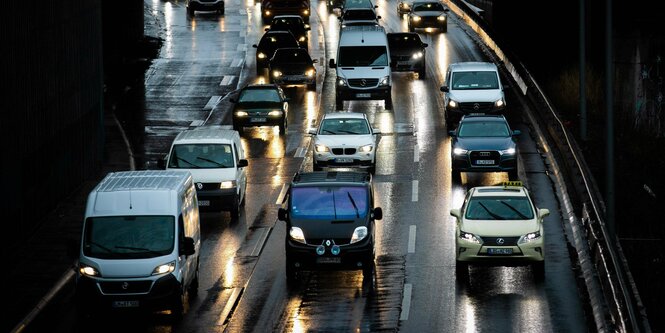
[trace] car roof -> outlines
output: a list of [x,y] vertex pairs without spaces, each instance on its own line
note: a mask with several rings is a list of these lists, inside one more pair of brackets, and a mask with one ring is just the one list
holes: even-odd
[[523,186],[479,186],[471,189],[472,193],[471,194],[472,197],[486,197],[493,196],[491,197],[500,196],[519,196],[528,197],[528,193]]
[[483,70],[488,71],[496,71],[497,67],[494,63],[486,62],[460,62],[454,63],[449,65],[451,71],[479,71]]
[[235,138],[239,136],[238,132],[232,129],[224,128],[218,125],[212,126],[203,126],[192,129],[185,130],[179,133],[174,140],[174,144],[189,143],[231,143]]
[[469,122],[480,121],[486,121],[507,122],[504,116],[502,115],[487,114],[483,114],[481,115],[465,115],[463,116],[461,121]]
[[305,185],[315,185],[346,184],[369,184],[372,179],[371,174],[366,172],[352,171],[315,171],[313,172],[300,172],[295,174],[292,181],[292,186]]
[[283,18],[298,19],[302,20],[302,17],[299,15],[278,15],[273,17],[273,20]]
[[347,118],[351,118],[366,119],[366,115],[364,113],[356,112],[341,111],[337,112],[333,112],[324,114],[323,117],[325,119],[334,119]]

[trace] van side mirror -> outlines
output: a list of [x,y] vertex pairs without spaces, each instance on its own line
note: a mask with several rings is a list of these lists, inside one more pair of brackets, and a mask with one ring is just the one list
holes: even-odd
[[248,166],[248,160],[244,159],[240,159],[237,164],[238,169],[239,168],[246,167]]
[[459,218],[461,217],[461,213],[460,209],[451,209],[450,211],[450,215],[455,217]]
[[521,131],[519,130],[513,130],[513,134],[511,135],[516,136],[517,136],[521,135]]
[[194,254],[195,250],[194,239],[190,237],[185,237],[183,246],[180,250],[180,255],[182,255],[189,256]]
[[312,63],[318,63],[318,59],[312,59]]
[[264,31],[266,31],[266,32],[270,30],[270,28],[265,28]]
[[286,221],[288,218],[288,214],[287,210],[283,208],[279,208],[278,213],[278,219],[282,221]]
[[372,216],[375,220],[381,220],[382,218],[382,211],[381,207],[377,207],[373,209]]
[[311,128],[308,130],[308,134],[312,135],[316,135],[317,129],[315,128]]
[[252,47],[254,48],[258,48],[257,44],[253,44]]
[[329,67],[332,68],[336,68],[335,60],[334,59],[330,59],[329,62]]
[[74,239],[70,239],[67,241],[66,248],[66,255],[70,258],[74,259],[78,259],[78,258],[80,254],[80,242]]
[[377,20],[381,19],[381,16],[377,16]]
[[374,135],[379,135],[381,134],[381,130],[377,128],[373,128],[372,131]]
[[538,210],[538,214],[540,218],[545,218],[543,217],[549,216],[550,212],[549,210],[545,208],[542,208]]
[[445,92],[449,92],[449,87],[445,85],[440,87],[440,91]]

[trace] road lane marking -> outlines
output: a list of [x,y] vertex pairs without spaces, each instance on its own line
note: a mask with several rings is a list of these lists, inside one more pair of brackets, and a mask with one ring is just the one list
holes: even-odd
[[225,75],[220,83],[220,86],[226,86],[230,85],[235,77],[236,76],[230,75]]
[[414,144],[414,163],[418,163],[419,161],[419,151],[417,143],[415,146]]
[[409,228],[408,248],[408,253],[415,253],[416,230],[416,225],[411,225]]
[[275,204],[280,205],[283,203],[288,188],[286,183],[284,183],[276,201]]
[[233,288],[231,295],[228,300],[223,310],[222,311],[217,324],[219,325],[223,325],[227,323],[230,314],[235,307],[242,293],[244,288]]
[[417,202],[418,200],[418,180],[413,180],[412,185],[412,202]]
[[204,124],[204,120],[195,120],[190,123],[190,127],[198,127],[203,125]]
[[303,147],[299,147],[296,151],[295,155],[293,156],[296,158],[301,158],[305,157],[307,150],[307,148]]
[[245,60],[241,58],[237,58],[232,62],[231,67],[241,67],[241,66],[244,61]]
[[246,51],[247,47],[247,45],[245,44],[240,44],[238,45],[236,50],[239,51]]
[[204,107],[204,109],[214,109],[216,106],[220,101],[222,97],[220,96],[211,96],[208,102],[207,103]]
[[258,257],[269,234],[271,228],[261,228],[259,239],[255,245],[250,255],[254,257]]
[[402,310],[400,316],[400,321],[408,320],[410,308],[412,289],[412,284],[405,284],[404,286],[404,290],[402,302],[402,307],[401,305]]

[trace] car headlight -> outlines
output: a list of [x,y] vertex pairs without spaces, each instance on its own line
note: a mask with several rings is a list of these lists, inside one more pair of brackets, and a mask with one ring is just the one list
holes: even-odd
[[419,52],[414,53],[412,56],[413,59],[418,59],[422,58],[423,54],[420,50]]
[[275,70],[273,72],[272,71],[273,77],[278,78],[282,76],[282,72],[278,70]]
[[282,116],[283,112],[280,110],[271,110],[273,111],[269,111],[268,116]]
[[302,243],[306,243],[305,239],[304,234],[301,228],[297,227],[291,227],[289,233],[290,238],[295,241]]
[[541,237],[540,231],[536,231],[536,232],[529,233],[520,237],[519,241],[518,239],[518,244],[523,244],[527,243],[540,239]]
[[451,99],[450,101],[449,99],[448,106],[452,108],[456,108],[458,107],[458,103],[455,101]]
[[220,183],[220,189],[228,189],[235,188],[236,186],[236,181],[234,180],[230,181],[224,181]]
[[367,153],[371,152],[373,149],[373,145],[370,144],[370,145],[361,146],[359,149],[360,152]]
[[309,10],[305,9],[304,11],[303,9],[303,14],[305,15],[309,15]]
[[503,99],[502,99],[495,101],[495,107],[503,107],[505,105],[505,101],[504,103]]
[[501,150],[500,149],[500,154],[503,155],[514,155],[516,153],[516,149],[514,148],[507,148],[509,149]]
[[338,81],[337,82],[338,86],[347,86],[347,83],[345,79],[343,78],[338,78]]
[[322,153],[323,152],[328,152],[331,150],[326,145],[320,144],[316,144],[315,147],[316,152]]
[[471,233],[463,232],[465,231],[460,231],[460,233],[459,238],[466,241],[473,243],[480,244],[482,244],[482,239],[478,236],[475,235]]
[[235,114],[237,117],[244,117],[248,116],[248,113],[245,111],[236,111]]
[[380,81],[379,86],[385,86],[389,85],[389,82],[390,76],[386,76]]
[[411,18],[412,21],[417,22],[421,21],[422,18],[419,16],[415,15],[414,14]]
[[446,20],[446,16],[444,15],[440,15],[442,16],[438,16],[437,19],[439,21],[444,21]]
[[316,72],[315,69],[310,69],[305,72],[305,73],[307,77],[312,77],[314,76]]
[[304,36],[300,36],[302,37],[299,37],[298,41],[300,42],[304,42],[306,41],[306,37]]
[[468,152],[468,150],[460,148],[454,148],[453,150],[453,154],[456,155],[466,155]]
[[266,16],[270,16],[271,15],[271,11],[267,10],[264,12]]
[[171,261],[171,262],[157,266],[152,272],[152,275],[160,275],[170,273],[174,271],[175,269],[175,261]]
[[360,241],[367,237],[368,233],[368,231],[367,227],[363,226],[355,228],[350,241],[350,244]]
[[260,52],[257,54],[257,57],[260,59],[265,59],[266,57],[266,55],[264,53]]
[[83,264],[79,264],[79,271],[81,275],[83,275],[93,277],[100,277],[101,275],[99,271],[95,268],[91,266]]

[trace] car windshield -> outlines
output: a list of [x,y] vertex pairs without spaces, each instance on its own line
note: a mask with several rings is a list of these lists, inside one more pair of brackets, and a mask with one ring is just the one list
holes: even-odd
[[369,66],[388,66],[388,60],[386,46],[343,46],[345,47],[340,47],[338,61],[339,66],[346,67]]
[[284,32],[282,33],[277,33],[271,34],[262,38],[258,48],[264,50],[275,50],[279,48],[290,47],[299,47],[298,43],[290,33]]
[[372,10],[347,10],[349,11],[345,11],[343,16],[343,20],[374,20],[377,18],[375,12]]
[[411,9],[414,11],[443,11],[444,9],[441,3],[421,3],[419,4],[414,4],[413,8]]
[[404,35],[400,34],[392,34],[388,36],[388,40],[390,49],[409,48],[415,48],[421,46],[421,41],[417,34],[408,34]]
[[505,123],[493,121],[483,122],[485,121],[476,121],[466,122],[462,121],[459,126],[458,137],[506,137],[510,136],[510,131]]
[[496,72],[492,71],[466,71],[462,72],[454,72],[452,75],[452,89],[461,90],[488,89],[499,89],[498,77]]
[[291,190],[291,213],[293,217],[297,217],[305,219],[324,219],[328,220],[341,219],[349,219],[364,218],[368,212],[368,192],[366,187],[360,186],[313,186],[309,187],[296,187]]
[[203,169],[214,168],[234,168],[234,160],[231,145],[227,144],[175,144],[169,156],[168,168],[182,168],[186,169],[199,168]]
[[534,218],[534,210],[528,198],[523,196],[477,196],[470,199],[466,208],[465,218],[471,220],[529,220]]
[[370,132],[367,122],[363,119],[344,119],[334,118],[332,119],[326,119],[322,121],[320,132],[319,134],[326,135],[335,135],[358,134],[369,134]]
[[174,248],[175,227],[174,216],[110,216],[108,217],[96,217],[88,218],[85,225],[83,244],[83,251],[86,256],[103,259],[128,259],[149,258],[167,255],[173,252]]
[[244,89],[241,93],[238,99],[238,103],[266,102],[272,102],[277,103],[281,102],[281,100],[278,91],[275,89]]
[[311,63],[311,58],[305,50],[301,49],[280,49],[275,52],[274,58],[273,56],[273,61],[284,64],[291,63],[302,63],[307,64]]
[[280,18],[275,20],[271,23],[270,28],[272,30],[278,30],[287,31],[285,30],[294,31],[300,31],[304,29],[303,23],[297,18]]
[[373,8],[373,6],[371,2],[367,0],[347,0],[344,5],[344,8]]

